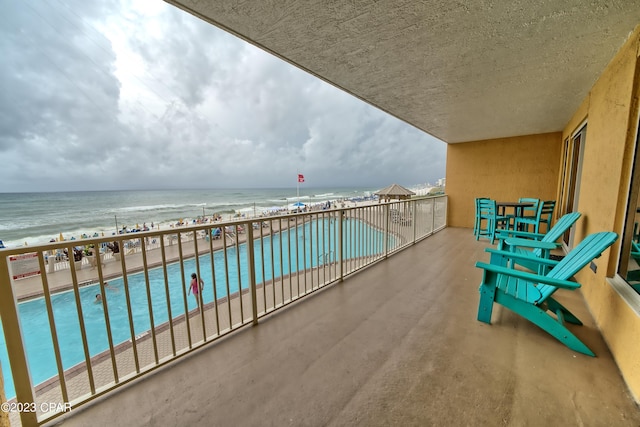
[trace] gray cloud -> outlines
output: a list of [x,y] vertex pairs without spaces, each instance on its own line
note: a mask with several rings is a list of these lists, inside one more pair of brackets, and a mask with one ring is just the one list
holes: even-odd
[[171,6],[159,2],[154,13],[138,11],[135,3],[48,1],[8,2],[0,19],[0,149],[4,171],[0,192],[148,188],[289,187],[297,171],[304,172],[308,186],[380,186],[395,182],[408,185],[431,181],[444,176],[445,144],[315,78]]

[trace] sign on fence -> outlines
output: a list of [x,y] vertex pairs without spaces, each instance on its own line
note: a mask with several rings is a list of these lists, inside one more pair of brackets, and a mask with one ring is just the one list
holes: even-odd
[[29,253],[27,254],[17,255],[9,257],[9,264],[12,277],[15,280],[21,279],[37,275],[41,275],[37,253]]

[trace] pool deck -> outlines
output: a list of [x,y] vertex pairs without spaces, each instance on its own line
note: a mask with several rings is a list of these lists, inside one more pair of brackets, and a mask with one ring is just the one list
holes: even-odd
[[640,426],[640,413],[585,305],[580,292],[557,291],[558,299],[585,323],[571,329],[597,353],[595,359],[572,351],[532,324],[504,308],[495,306],[492,326],[475,320],[481,271],[474,267],[475,260],[487,260],[486,242],[476,242],[468,229],[447,228],[399,253],[261,320],[258,326],[244,328],[172,362],[53,421],[61,426],[110,425],[143,426],[186,425],[240,425],[244,426],[287,425],[324,426],[355,425],[379,426],[398,425],[527,425]]

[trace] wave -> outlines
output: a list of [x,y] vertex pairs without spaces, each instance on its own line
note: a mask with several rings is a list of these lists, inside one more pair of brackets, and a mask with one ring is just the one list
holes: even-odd
[[146,211],[166,209],[178,209],[183,207],[192,206],[196,205],[186,205],[166,204],[161,205],[156,205],[138,206],[124,207],[112,210],[118,212],[127,212]]
[[292,197],[287,197],[286,200],[289,201],[294,200],[294,201],[303,199],[307,200],[310,199],[310,196],[296,196]]

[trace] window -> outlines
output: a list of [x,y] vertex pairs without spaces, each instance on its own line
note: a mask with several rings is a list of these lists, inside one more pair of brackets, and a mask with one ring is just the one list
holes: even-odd
[[[565,141],[563,161],[562,182],[559,207],[557,210],[558,217],[577,210],[580,187],[580,181],[585,139],[587,126],[585,124],[570,138]],[[573,227],[563,235],[563,242],[566,249],[572,248],[573,244]]]
[[638,128],[636,128],[636,143],[634,159],[634,165],[630,180],[629,195],[627,207],[627,220],[623,232],[623,239],[621,249],[621,255],[618,267],[618,272],[621,277],[625,279],[636,292],[640,294],[640,199],[639,195],[640,189],[640,141],[638,133]]

